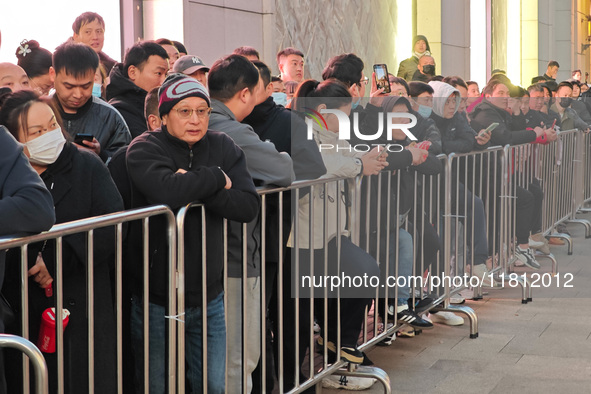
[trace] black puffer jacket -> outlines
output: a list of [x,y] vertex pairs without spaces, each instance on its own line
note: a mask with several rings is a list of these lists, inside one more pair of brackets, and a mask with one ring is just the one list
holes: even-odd
[[495,146],[516,145],[536,141],[536,135],[534,131],[525,129],[525,119],[523,115],[516,117],[513,116],[506,111],[495,106],[485,98],[481,103],[476,106],[471,114],[471,127],[475,130],[480,130],[485,129],[493,123],[499,123],[499,126],[492,131],[492,135],[490,141],[491,146]]
[[118,63],[112,69],[110,75],[110,82],[106,90],[106,96],[109,103],[119,111],[125,120],[131,133],[133,139],[147,130],[147,125],[144,113],[145,100],[147,92],[133,83],[129,78],[125,76],[122,63]]
[[78,109],[76,114],[65,113],[56,96],[54,96],[54,100],[58,107],[63,121],[65,131],[73,138],[78,133],[92,134],[97,139],[101,146],[100,156],[103,162],[108,162],[111,157],[120,147],[128,145],[131,140],[131,136],[125,121],[119,112],[101,99],[93,96],[85,105]]

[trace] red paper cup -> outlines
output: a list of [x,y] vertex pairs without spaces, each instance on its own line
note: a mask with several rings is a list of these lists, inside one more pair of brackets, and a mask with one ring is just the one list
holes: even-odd
[[[55,353],[56,349],[56,323],[55,308],[48,308],[43,312],[42,317],[37,346],[42,352],[49,353]],[[69,316],[70,312],[66,309],[63,309],[63,330],[67,327],[69,320]]]

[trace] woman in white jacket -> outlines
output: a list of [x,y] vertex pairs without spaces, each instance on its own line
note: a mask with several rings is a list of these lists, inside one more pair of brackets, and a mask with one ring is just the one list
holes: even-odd
[[[362,363],[363,355],[356,346],[363,320],[365,307],[370,304],[377,288],[369,286],[370,279],[363,281],[354,278],[379,278],[379,269],[376,260],[349,240],[348,205],[349,199],[346,181],[335,181],[322,185],[318,185],[298,201],[297,237],[292,230],[288,246],[299,249],[299,260],[293,262],[299,267],[298,284],[302,295],[306,294],[311,296],[310,287],[321,289],[316,294],[322,298],[326,287],[328,292],[328,351],[336,354],[337,322],[337,294],[340,298],[341,358],[352,363]],[[339,139],[339,120],[335,114],[322,114],[322,119],[313,125],[313,137],[319,148],[328,173],[322,178],[353,178],[359,175],[376,175],[387,165],[387,152],[379,157],[379,149],[375,148],[368,152],[358,152],[344,139]],[[321,83],[309,79],[301,85],[294,97],[294,110],[318,114],[324,109],[340,110],[348,119],[351,111],[352,99],[346,87],[339,82],[329,80]],[[351,277],[351,284],[342,282],[339,294],[335,288],[331,288],[331,281],[318,287],[321,278],[327,276],[331,278]],[[314,258],[312,282],[302,281],[304,275],[310,275],[309,260],[313,251]],[[325,246],[327,244],[328,272],[324,271]],[[310,217],[310,204],[313,204],[313,217]],[[307,312],[300,309],[300,315]],[[324,344],[321,336],[319,344]],[[312,238],[310,224],[314,233]]]

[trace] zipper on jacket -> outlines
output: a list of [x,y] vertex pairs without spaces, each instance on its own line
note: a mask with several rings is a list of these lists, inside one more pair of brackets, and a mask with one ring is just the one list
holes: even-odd
[[191,169],[192,167],[193,153],[192,149],[190,149],[190,153],[189,155],[190,159],[188,168]]

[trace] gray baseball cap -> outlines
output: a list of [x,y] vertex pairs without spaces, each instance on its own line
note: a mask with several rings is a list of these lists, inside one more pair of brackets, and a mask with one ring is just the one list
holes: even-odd
[[209,71],[209,69],[198,56],[189,55],[185,55],[178,59],[174,64],[172,71],[176,73],[182,73],[186,75],[189,75],[201,69],[206,69],[203,71]]

